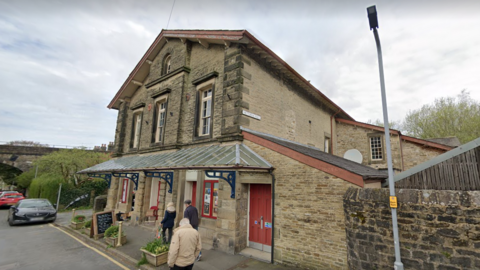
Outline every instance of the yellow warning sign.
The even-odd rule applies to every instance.
[[[390,207],[393,208],[397,208],[397,197],[395,196],[390,196]]]

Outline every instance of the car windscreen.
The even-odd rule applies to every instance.
[[[38,208],[47,207],[51,206],[50,202],[41,200],[42,201],[38,200],[40,201],[20,201],[18,205],[18,208]]]

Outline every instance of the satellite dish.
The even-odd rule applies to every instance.
[[[344,158],[361,164],[363,159],[363,157],[359,150],[355,149],[351,149],[347,151],[346,151],[344,155]]]

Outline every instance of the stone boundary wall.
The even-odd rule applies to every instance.
[[[397,213],[402,261],[405,269],[443,270],[480,269],[480,191],[450,191],[398,189],[396,193],[399,204]],[[349,269],[393,269],[393,264],[395,260],[394,252],[391,213],[389,205],[389,189],[365,189],[349,188],[344,196],[345,221],[348,250],[348,259]]]

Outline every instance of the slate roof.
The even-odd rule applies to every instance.
[[[277,144],[288,148],[297,152],[311,157],[343,169],[358,175],[362,176],[364,180],[371,179],[384,179],[388,178],[388,173],[385,171],[380,171],[371,167],[354,162],[341,157],[336,156],[325,152],[318,148],[306,145],[288,140],[268,134],[247,129],[242,127],[242,130]]]
[[[427,139],[427,141],[429,141],[445,145],[452,147],[457,147],[461,145],[461,143],[457,137],[447,137],[445,138],[435,138]]]

